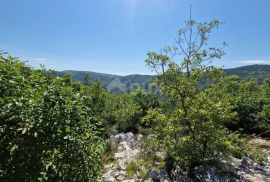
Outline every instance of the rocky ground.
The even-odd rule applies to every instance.
[[[270,155],[269,153],[267,162],[260,164],[253,162],[250,158],[237,159],[233,158],[231,162],[223,161],[220,162],[220,169],[210,166],[197,166],[194,171],[195,177],[194,179],[186,178],[180,168],[176,168],[174,172],[174,180],[164,179],[159,179],[162,174],[156,171],[152,171],[152,176],[150,174],[148,179],[143,181],[188,181],[217,182],[270,182]],[[139,171],[140,169],[132,176],[128,175],[127,164],[131,162],[136,162],[138,154],[140,153],[140,149],[139,144],[143,136],[139,135],[136,139],[132,133],[127,133],[125,134],[118,134],[110,137],[110,142],[112,146],[116,147],[116,151],[114,154],[115,161],[109,164],[105,164],[105,172],[103,176],[104,180],[108,182],[116,182],[120,181],[127,182],[136,182],[142,181]],[[270,152],[270,141],[259,139],[255,139],[251,141],[255,147],[262,148],[266,151]]]
[[[122,134],[118,134],[114,136],[111,136],[110,139],[111,146],[116,147],[117,149],[116,153],[114,155],[115,161],[112,163],[105,165],[105,172],[103,176],[105,180],[105,181],[110,182],[122,181],[127,182],[131,182],[140,181],[139,179],[139,175],[135,174],[132,178],[128,176],[127,167],[127,163],[134,161],[136,161],[136,158],[139,153],[140,149],[139,148],[139,141],[141,136],[140,135],[136,141],[133,134],[134,133],[128,132],[130,133]]]

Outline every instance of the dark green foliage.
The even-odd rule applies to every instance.
[[[143,115],[145,115],[147,110],[151,108],[156,108],[160,106],[159,96],[156,94],[148,92],[148,93],[143,90],[143,89],[139,87],[140,88],[138,88],[132,92],[131,91],[131,96],[132,100],[134,100],[140,107],[143,111],[144,112]]]
[[[120,100],[118,104],[118,108],[115,112],[115,118],[117,122],[117,128],[118,132],[130,132],[128,131],[137,132],[138,130],[138,125],[140,120],[140,116],[142,111],[140,107],[131,99],[130,100],[130,95],[124,95],[120,97]]]
[[[104,112],[102,113],[102,117],[104,121],[105,132],[105,136],[107,136],[121,132],[133,132],[137,133],[140,127],[150,127],[141,122],[141,120],[147,113],[148,109],[153,108],[159,107],[160,103],[159,102],[159,97],[154,94],[145,92],[142,88],[138,88],[129,94],[118,95],[110,93],[107,93],[106,96],[104,108]]]
[[[103,141],[101,138],[101,120],[96,114],[102,106],[100,99],[102,93],[96,85],[92,87],[85,86],[81,84],[72,82],[70,76],[65,76],[62,78],[55,77],[53,73],[50,73],[43,70],[34,70],[13,57],[0,55],[0,122],[0,177],[1,181],[95,181],[100,177],[102,170],[101,156],[103,149]]]
[[[104,121],[105,133],[104,132],[105,137],[109,137],[110,135],[122,132],[127,132],[131,131],[133,132],[137,132],[141,113],[142,112],[140,108],[132,99],[130,95],[126,94],[123,95],[107,94],[104,108],[104,112],[101,115]]]
[[[270,112],[269,108],[270,104],[270,91],[269,93],[270,87],[269,82],[270,81],[266,80],[262,83],[257,82],[253,80],[248,80],[240,81],[236,78],[232,78],[223,84],[225,88],[226,97],[228,97],[230,101],[233,106],[233,109],[236,113],[236,117],[225,124],[229,129],[236,130],[240,130],[247,134],[260,134],[263,136],[270,136],[270,117],[269,112]]]
[[[240,77],[242,79],[254,79],[260,82],[261,82],[266,79],[270,78],[270,65],[247,65],[249,66],[244,66],[236,68],[226,69],[224,69],[224,73],[227,75],[236,75]]]

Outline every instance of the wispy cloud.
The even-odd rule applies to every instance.
[[[44,58],[37,58],[34,60],[39,61],[50,61],[50,59]]]
[[[239,61],[240,63],[245,64],[270,64],[270,60],[255,59],[253,60],[245,60]]]
[[[34,61],[36,65],[45,65],[47,67],[53,67],[56,63],[56,61],[55,60],[41,57],[37,58],[35,58]]]

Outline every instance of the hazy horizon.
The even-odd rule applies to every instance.
[[[150,76],[148,75],[152,76],[157,75],[153,72],[151,72],[148,74],[133,73],[129,74],[112,74],[110,73],[98,72],[90,70],[56,70],[54,71],[63,72],[73,71],[86,72],[91,72],[101,74],[111,75],[118,76],[123,76],[138,75],[143,75]],[[248,66],[253,66],[257,65],[262,66],[270,66],[270,64],[248,64],[246,65],[234,67],[222,68],[223,69],[231,69],[243,67]]]

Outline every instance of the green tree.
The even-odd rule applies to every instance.
[[[228,152],[229,138],[230,132],[223,127],[222,123],[233,117],[232,109],[228,101],[221,98],[222,94],[218,83],[222,81],[225,77],[221,70],[209,65],[213,59],[221,59],[224,54],[223,48],[226,44],[221,48],[207,47],[207,42],[210,34],[214,28],[218,28],[222,22],[215,20],[204,23],[198,23],[190,18],[186,23],[186,28],[180,29],[175,46],[169,46],[164,48],[161,53],[149,52],[146,62],[149,68],[156,72],[157,76],[157,80],[162,92],[169,100],[173,102],[170,109],[162,109],[150,110],[148,115],[144,119],[145,123],[150,122],[155,124],[153,128],[155,144],[166,153],[168,159],[176,164],[180,164],[187,169],[192,169],[193,166],[199,163],[223,158]]]

